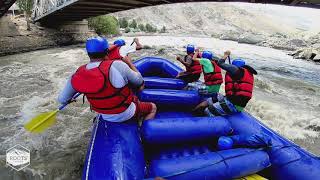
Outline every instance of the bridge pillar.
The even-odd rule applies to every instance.
[[[56,22],[50,21],[40,22],[41,26],[47,27],[59,30],[59,31],[69,33],[88,33],[89,31],[88,25],[88,21],[86,20],[82,20],[80,21],[60,21]]]
[[[83,20],[81,21],[70,21],[64,22],[57,24],[56,29],[57,29],[64,32],[75,33],[88,33],[89,31],[88,25],[88,21],[87,20]]]
[[[89,37],[96,36],[96,33],[92,31],[90,31],[88,25],[88,21],[86,20],[82,20],[80,21],[62,21],[64,22],[58,21],[59,22],[52,21],[42,22],[40,23],[41,25],[42,26],[58,30],[58,34],[66,39],[69,39],[68,43],[65,44],[71,44],[81,42],[85,42]]]

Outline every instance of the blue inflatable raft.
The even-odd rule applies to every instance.
[[[83,171],[82,180],[132,180],[153,179],[158,176],[165,179],[186,180],[230,179],[239,178],[253,174],[258,174],[266,179],[297,180],[315,180],[320,179],[320,159],[270,129],[253,117],[246,113],[238,113],[231,116],[219,117],[194,117],[190,110],[204,98],[196,91],[187,91],[183,89],[187,84],[181,80],[173,79],[182,69],[168,60],[154,57],[145,57],[134,63],[145,79],[146,89],[138,95],[141,101],[151,101],[157,104],[159,112],[154,120],[144,121],[140,127],[134,120],[123,123],[113,123],[105,121],[98,116],[95,121],[91,139],[88,149]],[[233,147],[222,150],[217,148],[218,138],[229,136],[234,142]]]

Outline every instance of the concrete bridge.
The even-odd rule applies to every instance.
[[[163,4],[185,2],[195,2],[206,1],[204,0],[35,0],[35,3],[33,15],[34,21],[47,22],[76,21],[77,21],[91,17],[120,11],[143,7],[147,6],[151,6]],[[316,8],[319,8],[320,4],[320,0],[243,0],[236,0],[234,1],[240,2],[263,3],[267,3],[289,5],[305,5]],[[226,0],[215,0],[221,2]],[[227,0],[229,2],[234,0]]]

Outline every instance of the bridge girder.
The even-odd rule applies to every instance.
[[[46,22],[54,20],[65,21],[69,21],[80,20],[91,17],[111,13],[126,10],[143,7],[164,4],[172,3],[193,2],[209,2],[209,0],[35,0],[35,4],[33,13],[32,18],[33,16],[34,21]],[[268,3],[290,5],[297,5],[300,3],[313,3],[309,6],[316,8],[319,8],[320,4],[320,0],[214,0],[210,2],[219,1],[227,1],[259,3]]]

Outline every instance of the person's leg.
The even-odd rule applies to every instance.
[[[154,118],[156,114],[157,108],[155,104],[150,102],[141,102],[139,101],[136,103],[137,107],[137,117],[141,117],[145,120],[153,119]]]
[[[205,109],[208,107],[208,103],[206,100],[202,102],[195,107],[192,111],[194,115],[198,116],[202,116],[206,115],[204,113]]]
[[[216,98],[211,98],[207,99],[208,104],[208,108],[205,109],[205,114],[207,114],[209,116],[218,116],[227,115],[227,114],[224,110],[220,105],[220,100],[221,102],[224,98],[225,97],[220,94],[217,94]]]
[[[182,74],[177,78],[180,79],[186,82],[187,83],[191,83],[197,81],[200,77],[200,75],[187,73],[184,73]]]
[[[154,119],[155,115],[156,115],[157,109],[156,105],[153,103],[151,103],[152,107],[152,108],[149,114],[145,116],[144,120]]]
[[[216,116],[229,115],[234,113],[239,112],[231,102],[226,99],[228,98],[226,98],[220,94],[218,94],[217,99],[218,100],[217,102],[213,102],[212,98],[209,98],[208,101],[208,108],[205,109],[205,114],[207,114],[209,116]]]

